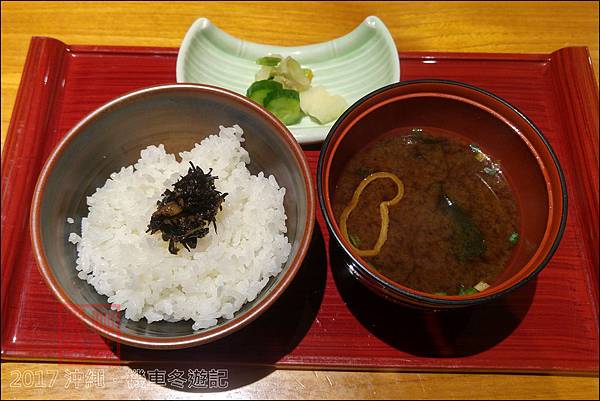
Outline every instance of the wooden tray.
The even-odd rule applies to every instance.
[[[445,313],[424,313],[393,306],[371,296],[347,277],[336,262],[337,254],[329,255],[328,235],[321,215],[309,254],[296,280],[277,303],[257,321],[228,338],[197,348],[175,351],[149,351],[113,344],[87,329],[54,298],[38,273],[31,249],[28,228],[28,213],[35,181],[48,154],[62,136],[85,115],[107,101],[126,92],[149,85],[175,82],[176,49],[120,47],[69,46],[50,38],[32,38],[3,154],[2,165],[2,285],[2,359],[83,361],[107,363],[204,361],[219,364],[243,363],[283,367],[377,370],[442,370],[536,372],[562,371],[595,373],[598,369],[598,94],[587,48],[565,48],[551,54],[486,54],[400,53],[402,80],[422,78],[443,78],[467,82],[498,94],[526,113],[549,139],[564,169],[569,193],[569,218],[562,242],[553,259],[536,280],[502,300],[486,306]],[[315,171],[319,147],[305,148],[310,164]]]

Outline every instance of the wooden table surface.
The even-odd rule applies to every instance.
[[[390,30],[400,51],[499,52],[548,53],[565,46],[589,46],[595,73],[598,81],[598,2],[310,2],[306,3],[284,2],[153,2],[2,2],[2,72],[1,95],[2,145],[5,139],[31,36],[50,36],[71,44],[121,45],[178,47],[189,25],[200,16],[207,17],[228,33],[250,41],[291,46],[326,41],[349,32],[368,15],[376,15],[382,18]],[[439,399],[488,398],[599,399],[598,377],[555,375],[353,372],[275,370],[255,375],[256,379],[248,380],[248,372],[229,371],[229,390],[218,393],[188,393],[143,380],[131,367],[118,366],[26,363],[2,362],[2,398],[208,398],[368,398],[435,398]],[[86,378],[85,382],[72,380],[76,373]]]

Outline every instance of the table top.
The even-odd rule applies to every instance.
[[[158,3],[120,2],[76,3],[56,2],[2,2],[2,145],[5,139],[31,36],[50,36],[71,44],[153,46],[178,47],[189,25],[200,16],[207,17],[228,33],[250,41],[291,46],[326,41],[349,32],[369,14],[381,17],[390,30],[400,51],[548,53],[565,46],[589,46],[595,73],[598,80],[598,2],[450,2],[351,2],[320,2],[298,4],[293,2],[226,2],[170,2]],[[227,391],[216,394],[197,389],[190,393],[144,380],[136,367],[12,362],[2,364],[2,398],[183,398],[187,397],[252,398],[522,398],[566,399],[571,398],[598,399],[598,378],[550,375],[349,372],[281,370],[250,368],[228,371]]]

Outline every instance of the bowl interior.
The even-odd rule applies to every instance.
[[[284,203],[287,218],[288,238],[292,245],[291,255],[279,276],[273,278],[255,301],[246,304],[237,313],[233,321],[244,315],[273,291],[277,283],[290,267],[307,231],[307,201],[309,197],[300,162],[276,126],[258,108],[248,107],[232,96],[219,91],[204,90],[197,87],[172,86],[167,89],[155,90],[137,94],[104,109],[75,130],[79,132],[66,143],[51,167],[41,196],[39,216],[40,238],[48,266],[66,297],[99,324],[109,329],[117,329],[122,335],[149,338],[175,338],[199,334],[191,330],[191,321],[174,323],[158,322],[150,324],[144,319],[137,322],[126,319],[119,313],[108,313],[107,298],[98,294],[87,282],[78,278],[75,267],[76,247],[67,241],[70,232],[80,233],[81,218],[87,216],[86,198],[107,181],[110,174],[136,162],[140,156],[140,151],[149,145],[164,144],[168,153],[175,153],[190,149],[208,135],[219,133],[219,125],[228,126],[239,124],[244,131],[244,146],[251,158],[250,171],[255,174],[260,171],[274,175],[280,186],[287,188]],[[200,332],[215,332],[230,321],[221,320],[218,325]],[[68,217],[74,218],[76,224],[67,224]]]
[[[505,288],[529,274],[538,266],[534,261],[549,251],[541,245],[549,238],[555,237],[557,230],[551,223],[561,219],[554,214],[560,213],[560,184],[557,177],[552,159],[540,135],[509,106],[484,94],[464,87],[432,83],[426,83],[394,87],[381,92],[367,99],[352,110],[337,127],[329,140],[324,158],[325,166],[323,174],[326,208],[329,216],[333,216],[331,203],[338,178],[351,157],[373,142],[399,129],[422,128],[433,128],[478,145],[495,160],[499,162],[513,192],[519,213],[519,229],[520,239],[505,269],[492,285],[491,292]],[[372,269],[359,257],[353,255],[365,269]],[[342,237],[334,216],[333,225],[338,237]],[[349,246],[343,238],[342,243],[348,250]],[[554,184],[554,193],[550,188]],[[374,275],[381,275],[373,270]]]

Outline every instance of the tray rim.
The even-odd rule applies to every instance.
[[[177,56],[178,48],[131,46],[68,45],[54,38],[42,37],[33,37],[24,67],[11,118],[2,152],[2,183],[7,182],[10,174],[6,174],[9,162],[13,159],[17,115],[23,112],[23,99],[31,89],[32,85],[25,82],[23,78],[46,69],[50,69],[50,77],[54,76],[56,82],[51,82],[47,89],[49,93],[44,93],[38,101],[46,105],[46,111],[53,106],[54,92],[63,68],[62,62],[53,66],[43,63],[36,65],[33,56],[40,58],[42,54],[50,53],[63,58],[69,53],[83,53],[90,54],[115,53],[125,55],[154,55]],[[589,54],[587,47],[566,47],[549,54],[537,53],[520,54],[516,53],[458,53],[436,52],[399,52],[400,59],[426,59],[431,58],[481,61],[483,60],[521,62],[550,62],[555,57],[561,59],[561,53],[572,52]],[[587,252],[592,268],[588,269],[591,275],[590,280],[592,303],[597,318],[598,305],[598,279],[597,249],[594,257],[594,243],[589,241],[594,239],[594,233],[582,229],[582,235],[589,234],[586,243]],[[5,289],[10,281],[10,273],[13,269],[3,267],[9,265],[10,258],[5,260],[5,239],[2,243],[2,329],[5,325],[5,313],[6,304]],[[588,207],[585,210],[595,214],[596,223],[598,214],[597,185],[595,194],[592,185],[592,191],[583,195],[577,195],[577,204],[579,208],[582,204]],[[590,91],[590,81],[597,88],[593,71],[590,64],[581,71],[577,71],[578,76],[583,74],[587,80],[584,90]],[[586,162],[597,163],[598,159],[597,146],[583,149]],[[593,123],[595,117],[597,127],[598,114],[597,107],[591,112],[593,101],[586,111],[587,115],[584,124]],[[2,360],[29,360],[18,356],[12,357],[5,353],[4,335],[2,341]],[[306,368],[313,365],[297,365],[293,363],[289,364],[275,365],[279,368],[293,368],[297,367]],[[452,371],[473,371],[484,372],[484,368],[452,368]],[[590,187],[587,180],[588,176],[578,179],[580,188]],[[6,185],[2,187],[2,209],[7,201]],[[570,144],[568,147],[571,152],[571,161],[574,165],[576,159],[572,155],[577,154]],[[598,142],[596,129],[595,136],[593,131],[590,136],[592,144]],[[44,126],[48,126],[53,117],[46,114]],[[570,370],[542,370],[546,372],[575,372]],[[2,237],[5,237],[6,224],[3,219],[2,232]],[[326,368],[337,369],[348,369],[329,364]],[[558,81],[556,85],[564,90],[564,82]],[[583,227],[582,222],[583,217],[579,216],[578,228]],[[115,364],[115,361],[100,360],[101,363]],[[132,362],[116,360],[116,364],[127,364]],[[42,358],[32,357],[31,360],[50,360],[50,358]],[[558,60],[563,64],[568,64],[564,68],[569,67],[567,60]],[[595,96],[595,105],[599,104],[596,91]],[[93,359],[86,359],[85,362],[96,363]],[[524,372],[534,373],[536,370],[524,370]],[[448,368],[444,367],[440,369],[448,372]],[[589,203],[595,196],[596,202]],[[38,119],[44,119],[44,112]],[[597,226],[595,236],[597,241]],[[596,328],[599,322],[596,318]],[[40,149],[44,146],[37,144]],[[590,371],[583,371],[586,375]],[[502,371],[496,368],[495,372]],[[370,370],[364,368],[360,370]]]

